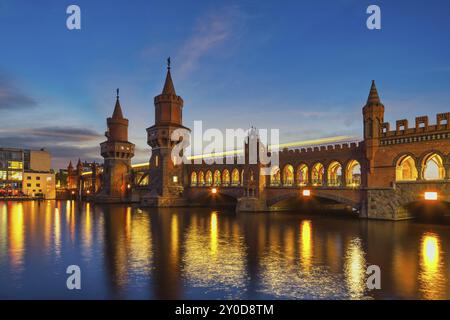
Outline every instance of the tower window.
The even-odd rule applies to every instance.
[[[174,183],[178,183],[178,176],[173,176],[173,181]]]
[[[154,161],[155,167],[158,167],[159,165],[159,156],[155,156],[155,160]]]

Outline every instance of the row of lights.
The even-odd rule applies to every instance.
[[[436,192],[425,192],[424,195],[424,199],[428,201],[437,201],[438,199],[438,193]],[[303,197],[311,197],[311,190],[307,189],[303,189],[302,192]],[[212,194],[217,194],[218,192],[217,188],[212,188],[211,191]]]

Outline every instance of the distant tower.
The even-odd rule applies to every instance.
[[[381,102],[376,88],[375,81],[372,81],[372,84],[367,102],[363,108],[364,128],[364,141],[366,158],[368,161],[368,168],[369,174],[373,174],[374,168],[374,163],[375,155],[378,149],[380,142],[382,131],[382,125],[384,121],[384,117],[385,107]]]
[[[131,165],[131,160],[134,155],[134,151],[135,145],[128,141],[128,129],[129,121],[123,117],[122,111],[119,98],[119,89],[117,89],[116,103],[112,117],[107,119],[107,125],[108,129],[105,135],[108,140],[100,144],[101,148],[101,154],[104,159],[104,168],[102,181],[102,185],[100,193],[95,199],[100,202],[119,202],[128,201],[127,196],[130,182],[129,180]]]
[[[152,153],[149,165],[149,175],[150,179],[149,186],[149,194],[143,200],[143,204],[153,206],[172,206],[183,205],[183,164],[176,164],[172,158],[172,150],[179,141],[172,141],[171,137],[173,132],[178,129],[190,130],[182,125],[182,119],[183,99],[176,94],[171,74],[170,59],[169,57],[166,78],[162,93],[154,98],[155,112],[155,124],[147,129],[148,144],[152,147]]]
[[[74,181],[74,170],[71,160],[70,162],[67,169],[68,174],[67,177],[67,187],[68,189],[72,189],[75,188],[76,184]]]

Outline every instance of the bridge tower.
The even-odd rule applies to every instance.
[[[371,182],[371,176],[374,175],[376,154],[379,148],[382,134],[382,125],[384,121],[384,116],[385,108],[380,99],[374,80],[373,79],[368,99],[366,104],[363,108],[364,130],[364,138],[365,156],[367,160],[367,176],[363,178],[363,184],[370,186]]]
[[[124,202],[129,201],[128,196],[130,192],[131,183],[129,179],[131,168],[131,160],[134,155],[134,151],[135,145],[128,141],[128,127],[129,123],[128,119],[124,118],[119,98],[119,89],[117,89],[117,95],[113,116],[107,119],[107,130],[105,134],[107,141],[100,144],[101,148],[101,154],[104,159],[103,173],[102,178],[101,190],[95,198],[96,202]]]
[[[174,148],[182,139],[172,140],[172,136],[174,132],[180,129],[185,132],[191,132],[188,128],[184,127],[182,123],[183,99],[176,94],[171,74],[170,57],[168,61],[166,80],[161,94],[154,98],[155,114],[155,124],[147,129],[147,140],[148,144],[152,149],[152,153],[149,164],[149,193],[142,197],[142,204],[150,206],[165,207],[182,206],[186,204],[183,194],[184,170],[183,164],[178,162],[176,158],[172,157],[172,152]]]
[[[264,171],[264,169],[271,169],[266,165],[262,164],[261,159],[261,155],[263,154],[267,155],[267,149],[260,139],[256,129],[252,127],[245,141],[244,149],[245,159],[243,183],[244,189],[244,197],[238,199],[237,210],[242,212],[246,211],[250,212],[257,211],[267,211],[267,206],[265,189],[267,181],[267,176]]]

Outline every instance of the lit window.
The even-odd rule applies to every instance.
[[[47,181],[51,181],[53,179],[51,177],[47,177]]]
[[[307,197],[311,196],[311,191],[306,189],[305,190],[304,189],[302,193],[303,195],[303,196]]]
[[[174,183],[178,183],[178,176],[173,176],[173,181]]]
[[[8,161],[8,168],[11,169],[23,169],[23,163],[19,161]]]
[[[7,172],[5,171],[0,171],[0,180],[7,180]]]
[[[16,181],[22,181],[23,176],[22,173],[23,172],[10,172],[9,179],[9,180]]]

